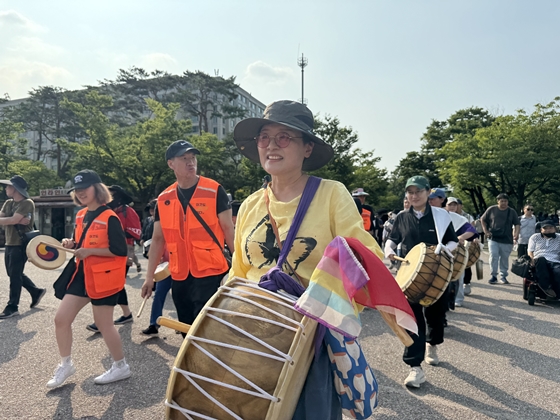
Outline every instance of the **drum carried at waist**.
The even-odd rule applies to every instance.
[[[424,243],[420,243],[414,247],[409,251],[396,276],[396,280],[410,302],[418,303],[426,307],[431,305],[439,299],[446,289],[450,281],[453,270],[453,264],[450,258],[443,252],[437,255],[434,251],[435,247],[429,247]]]
[[[479,260],[481,253],[481,244],[477,242],[468,242],[468,244],[469,244],[467,248],[468,252],[468,258],[466,266],[466,268],[468,268],[474,265]]]
[[[468,258],[468,250],[464,245],[459,243],[456,249],[452,252],[453,256],[453,269],[451,277],[451,281],[457,281],[463,273],[467,266]]]
[[[65,249],[58,240],[47,235],[38,235],[30,240],[26,248],[26,254],[30,262],[42,269],[53,270],[58,268],[66,262],[66,253],[73,253],[73,250]]]
[[[189,330],[176,358],[168,383],[165,403],[167,419],[201,418],[260,420],[276,420],[292,418],[314,354],[313,341],[317,325],[315,321],[295,311],[292,300],[259,287],[256,283],[244,279],[234,278],[218,289],[215,295],[210,299]]]

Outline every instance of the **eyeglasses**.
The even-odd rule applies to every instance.
[[[257,147],[261,148],[265,148],[269,146],[271,138],[273,139],[278,147],[283,148],[287,147],[292,139],[297,138],[303,138],[299,137],[291,136],[285,132],[280,132],[274,136],[270,136],[269,134],[264,133],[259,135],[254,138],[257,143]]]
[[[534,211],[534,209],[532,208],[527,208],[528,211]]]

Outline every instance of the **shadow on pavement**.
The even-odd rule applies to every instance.
[[[0,321],[0,365],[8,362],[16,358],[18,355],[21,344],[22,344],[32,339],[36,335],[37,331],[33,331],[24,333],[17,327],[18,322],[28,316],[36,312],[34,309],[26,312],[22,315],[6,319]]]

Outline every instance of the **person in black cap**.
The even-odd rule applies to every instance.
[[[9,199],[4,204],[0,212],[0,225],[5,226],[6,237],[5,262],[7,273],[10,279],[10,291],[8,304],[0,315],[0,319],[10,318],[19,314],[18,309],[22,287],[26,289],[31,295],[31,308],[36,307],[46,293],[46,289],[38,288],[23,272],[27,258],[23,238],[24,234],[32,230],[34,213],[34,204],[27,191],[27,182],[20,176],[16,175],[9,180],[0,180],[0,183],[6,185],[6,193]]]
[[[225,189],[214,180],[197,175],[197,156],[201,152],[186,140],[177,140],[168,147],[165,158],[170,169],[174,171],[177,181],[159,195],[154,218],[154,227],[145,282],[142,287],[142,298],[151,296],[154,282],[153,280],[155,269],[160,262],[166,246],[169,253],[169,267],[172,279],[172,295],[179,321],[191,325],[208,300],[216,291],[229,268],[224,252],[224,245],[227,244],[230,251],[234,252],[234,227],[232,221],[231,205]]]
[[[126,274],[134,262],[136,264],[137,272],[141,272],[141,266],[135,253],[134,245],[134,241],[140,239],[141,233],[141,224],[138,214],[128,204],[134,200],[120,185],[114,185],[107,188],[112,194],[112,201],[107,204],[117,215],[122,225],[126,238],[128,254]],[[124,314],[114,321],[115,325],[122,325],[128,323],[133,322],[133,316],[129,307],[126,290],[124,287],[119,296],[118,303]],[[86,329],[93,332],[100,332],[94,322],[86,326]]]
[[[77,267],[69,281],[54,320],[58,348],[61,360],[52,378],[47,384],[47,388],[55,388],[61,385],[77,371],[71,360],[72,340],[72,324],[78,314],[87,304],[91,302],[93,315],[113,360],[111,368],[94,379],[94,383],[101,385],[125,379],[131,376],[130,368],[125,359],[121,338],[113,323],[113,313],[120,291],[124,288],[127,254],[125,235],[118,217],[106,204],[112,200],[111,194],[96,172],[89,170],[82,170],[74,178],[74,187],[71,194],[76,205],[84,207],[76,214],[76,225],[73,237],[62,239],[62,246],[73,250]]]

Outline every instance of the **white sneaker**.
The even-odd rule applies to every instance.
[[[439,363],[439,359],[437,353],[437,347],[436,345],[432,345],[428,343],[426,349],[425,362],[431,365],[438,365]]]
[[[462,302],[455,302],[455,307],[462,307],[462,305],[463,307]]]
[[[94,381],[95,384],[106,384],[129,378],[131,375],[130,367],[125,361],[121,367],[116,366],[118,365],[114,361],[110,369],[101,375],[95,378]]]
[[[410,372],[406,379],[405,378],[404,384],[409,387],[412,387],[419,388],[421,384],[425,382],[426,380],[425,375],[421,367],[412,367]]]
[[[55,370],[53,378],[47,383],[47,388],[55,388],[61,385],[71,376],[75,374],[76,370],[73,364],[69,364],[65,365],[59,364]]]
[[[470,284],[465,284],[464,287],[464,295],[470,295],[471,293],[471,288]]]

